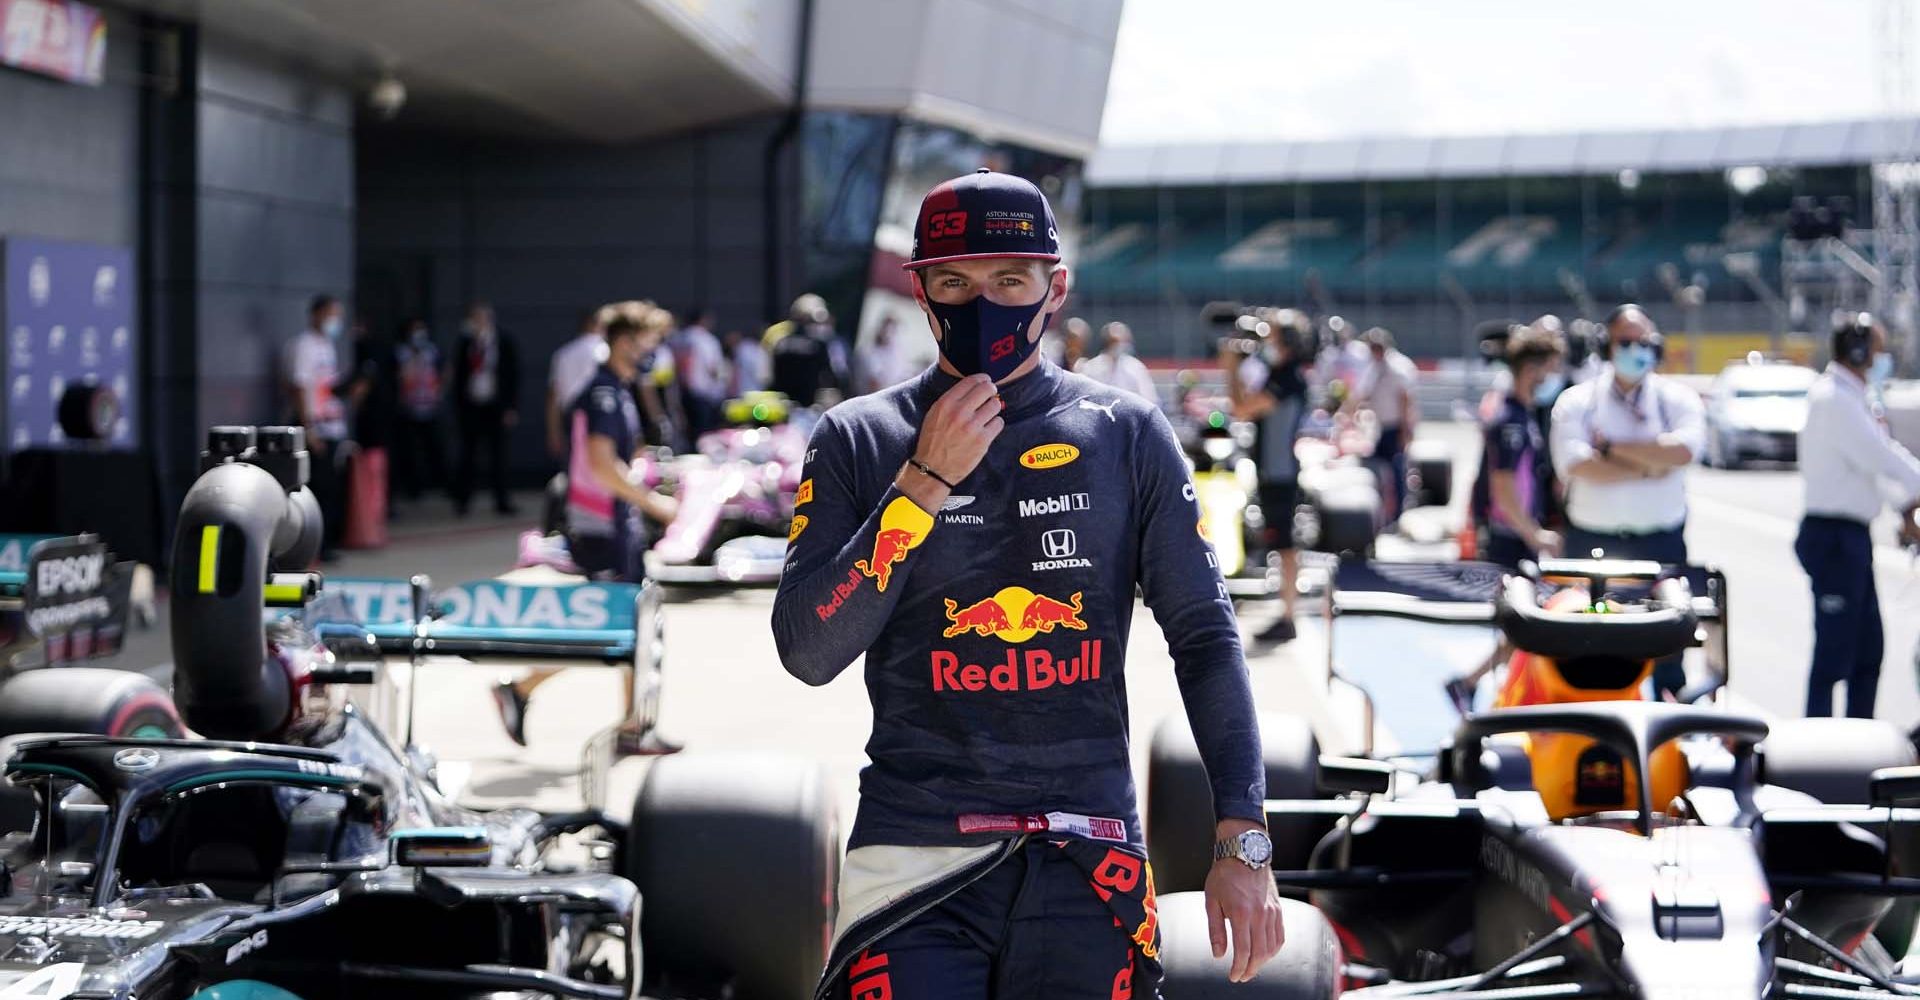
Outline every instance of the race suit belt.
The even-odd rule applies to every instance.
[[[1127,842],[1126,823],[1117,819],[1088,816],[1057,811],[1041,815],[987,814],[963,814],[957,817],[957,830],[963,834],[996,833],[1015,834],[1058,833],[1103,841]]]

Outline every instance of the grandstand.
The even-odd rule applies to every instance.
[[[1291,304],[1393,328],[1409,353],[1427,357],[1459,356],[1479,321],[1549,312],[1595,318],[1623,298],[1645,302],[1665,328],[1694,344],[1679,357],[1703,369],[1788,331],[1818,310],[1788,314],[1780,264],[1789,211],[1796,198],[1849,199],[1856,208],[1844,242],[1871,259],[1872,164],[1912,148],[1920,119],[1639,132],[1106,147],[1087,166],[1074,310],[1096,319],[1123,318],[1134,326],[1144,355],[1191,358],[1212,348],[1198,313],[1211,299]],[[1760,288],[1727,268],[1728,254],[1749,254]]]

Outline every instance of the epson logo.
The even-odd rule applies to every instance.
[[[1018,516],[1023,518],[1090,509],[1090,494],[1081,493],[1064,493],[1052,497],[1037,499],[1023,499],[1017,504]]]
[[[44,560],[37,565],[36,590],[42,597],[50,597],[89,593],[99,589],[106,558],[102,552],[84,555]]]

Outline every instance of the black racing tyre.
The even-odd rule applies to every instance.
[[[744,1000],[808,1000],[823,967],[833,922],[841,843],[834,793],[818,767],[790,760],[725,754],[682,754],[655,760],[636,798],[622,859],[623,871],[641,889],[643,962],[650,994],[663,985],[662,996],[706,990]]]
[[[82,733],[124,737],[180,737],[186,732],[171,697],[146,675],[131,671],[91,667],[53,667],[23,672],[0,683],[0,737],[34,733]],[[29,789],[0,784],[0,833],[32,829],[35,806],[34,796]]]
[[[1212,954],[1204,896],[1197,891],[1158,895],[1158,918],[1161,935],[1160,956],[1165,975],[1161,992],[1165,1000],[1330,1000],[1340,993],[1341,963],[1337,939],[1326,918],[1313,905],[1297,900],[1281,898],[1285,939],[1280,952],[1248,983],[1231,983],[1227,977],[1232,955],[1216,959]]]
[[[1318,551],[1341,554],[1364,554],[1370,552],[1378,533],[1380,502],[1379,493],[1368,487],[1345,487],[1323,493],[1315,501],[1318,536],[1313,547]]]
[[[1212,789],[1186,716],[1176,713],[1162,722],[1152,736],[1146,782],[1146,838],[1157,892],[1176,893],[1202,889],[1210,865],[1215,833]],[[1259,717],[1268,799],[1308,799],[1317,797],[1318,746],[1305,719],[1278,713],[1262,713]],[[1303,869],[1320,834],[1314,821],[1295,822],[1275,816],[1268,826],[1274,845],[1274,869]]]
[[[1771,722],[1769,735],[1761,747],[1764,764],[1763,779],[1766,783],[1796,790],[1828,804],[1866,804],[1869,800],[1869,776],[1877,768],[1916,764],[1914,744],[1896,726],[1882,720],[1842,718],[1808,718]]]
[[[0,683],[0,736],[42,732],[87,733],[123,737],[177,737],[186,732],[170,695],[151,679],[138,672],[98,667],[54,667],[23,672]]]

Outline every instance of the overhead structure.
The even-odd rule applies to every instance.
[[[1903,118],[1914,111],[1912,0],[1877,0],[1875,11],[1878,48],[1876,64],[1883,135],[1872,171],[1874,204],[1872,249],[1879,279],[1874,288],[1872,307],[1887,325],[1907,370],[1914,363],[1916,310],[1920,307],[1920,159],[1912,120]]]

